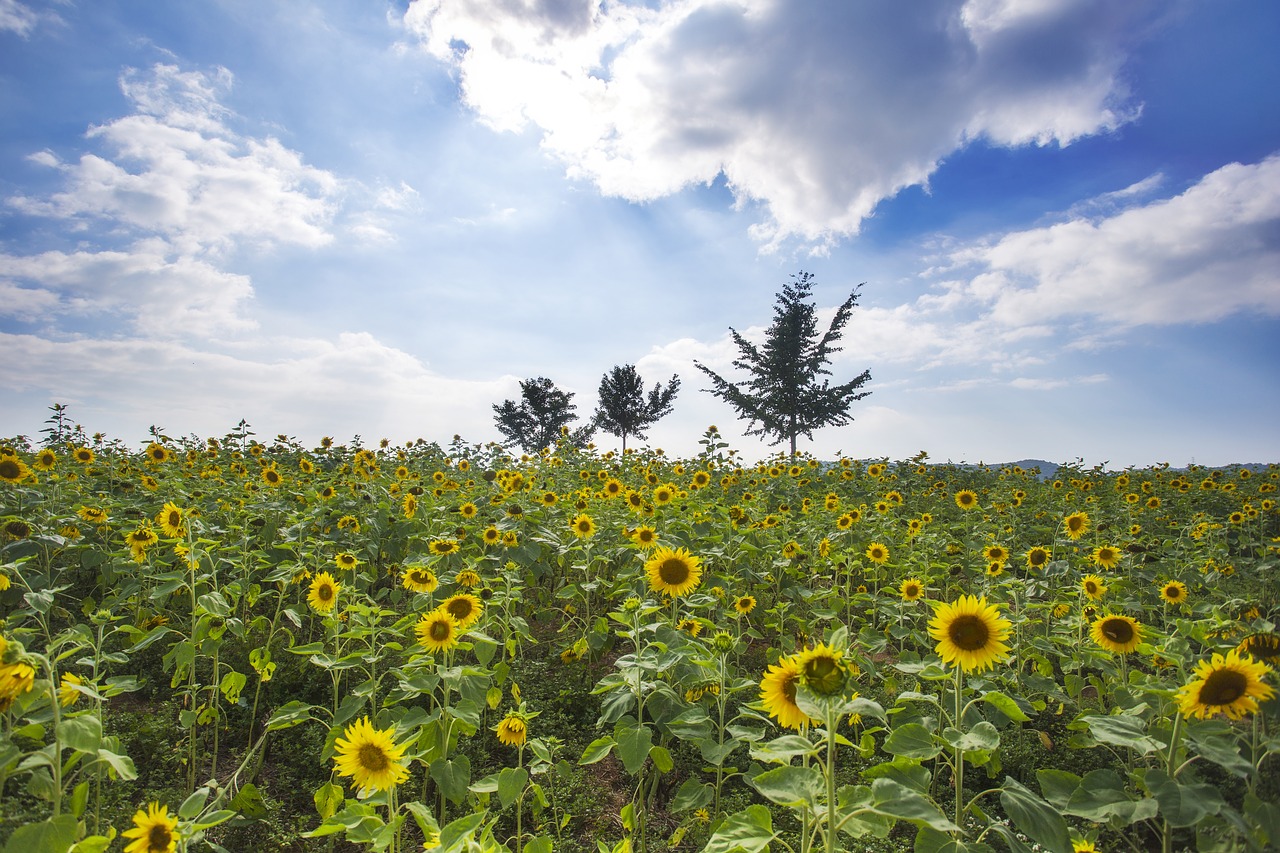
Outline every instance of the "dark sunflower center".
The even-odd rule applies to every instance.
[[[20,470],[17,463],[7,459],[0,462],[0,476],[9,479],[14,479],[18,477]]]
[[[377,773],[385,771],[389,766],[390,762],[387,755],[382,748],[375,744],[369,744],[361,745],[358,754],[358,760],[362,768],[371,773]]]
[[[317,590],[317,596],[320,600],[325,601],[331,600],[333,598],[334,592],[333,588],[326,584],[322,584]]]
[[[1245,694],[1248,686],[1248,678],[1243,674],[1234,670],[1218,670],[1207,677],[1199,695],[1200,702],[1205,705],[1224,706],[1229,705]]]
[[[987,644],[990,637],[990,632],[985,622],[976,615],[963,615],[954,620],[948,630],[949,638],[954,645],[965,651],[976,651],[984,648]]]
[[[171,511],[168,516],[168,524],[172,527],[176,527],[180,525],[182,518],[180,513],[176,511]]]
[[[688,581],[690,574],[689,566],[681,559],[672,557],[663,561],[659,568],[659,576],[668,586],[680,586]]]
[[[1085,585],[1086,592],[1092,595],[1097,593],[1098,589],[1098,585],[1092,581],[1087,581]]]
[[[465,620],[471,613],[473,608],[471,602],[465,599],[459,599],[450,603],[447,608],[448,612],[456,619],[460,621]]]
[[[797,678],[793,675],[788,675],[781,685],[781,691],[787,701],[795,705],[797,689]]]
[[[451,626],[443,620],[439,620],[432,623],[429,630],[429,635],[433,641],[439,642],[443,642],[449,639],[451,634]]]
[[[1118,619],[1111,619],[1104,622],[1101,627],[1102,634],[1110,640],[1118,644],[1126,644],[1132,641],[1134,634],[1133,627],[1126,621]]]
[[[913,584],[907,586],[904,592],[909,597],[915,597],[919,592],[919,587]]]
[[[148,845],[148,849],[152,851],[163,851],[168,849],[171,842],[171,834],[169,829],[163,824],[154,824],[150,829],[147,836]]]

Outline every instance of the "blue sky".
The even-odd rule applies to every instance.
[[[870,368],[873,378],[848,427],[821,429],[801,448],[818,455],[1000,462],[1029,458],[1127,465],[1280,461],[1280,6],[1269,0],[922,0],[910,3],[827,0],[465,0],[158,3],[0,0],[0,435],[37,434],[50,404],[62,401],[84,428],[140,444],[153,424],[173,435],[222,436],[244,417],[261,437],[407,439],[497,441],[491,406],[518,395],[518,379],[545,375],[574,394],[580,416],[593,411],[600,377],[614,365],[633,363],[649,383],[682,377],[674,413],[651,430],[647,444],[688,455],[712,422],[749,461],[778,449],[744,437],[731,409],[708,393],[696,359],[735,379],[730,326],[758,339],[790,274],[811,271],[824,318],[862,281],[861,298],[832,367],[836,382]]]

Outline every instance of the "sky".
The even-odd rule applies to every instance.
[[[817,456],[999,463],[1033,459],[1120,467],[1280,461],[1280,28],[1275,0],[636,0],[207,0],[201,3],[0,0],[0,437],[37,436],[56,402],[83,428],[141,447],[154,426],[170,436],[222,437],[244,419],[263,441],[282,433],[303,442],[500,441],[492,406],[519,397],[519,380],[545,376],[572,394],[581,419],[594,412],[601,377],[615,365],[634,364],[648,385],[680,377],[674,411],[637,443],[687,457],[712,423],[748,463],[786,448],[751,436],[694,362],[740,381],[731,329],[759,343],[790,276],[810,272],[822,325],[855,288],[860,298],[830,365],[832,382],[872,373],[848,425],[818,429],[799,449]]]

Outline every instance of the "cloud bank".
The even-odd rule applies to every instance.
[[[604,193],[639,202],[724,178],[740,206],[760,205],[764,216],[752,233],[769,248],[788,238],[824,242],[855,233],[879,202],[910,186],[924,185],[946,156],[976,139],[1003,146],[1067,144],[1083,136],[1111,131],[1139,114],[1122,79],[1126,55],[1152,17],[1155,3],[1088,0],[927,0],[905,4],[752,0],[669,0],[647,4],[587,0],[413,0],[403,23],[430,54],[456,68],[463,98],[484,123],[504,132],[537,126],[545,149],[566,163],[569,175],[591,181]]]

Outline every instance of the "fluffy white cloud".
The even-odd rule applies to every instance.
[[[0,0],[0,31],[9,31],[25,37],[32,31],[38,22],[39,16],[29,8],[16,0]]]
[[[329,229],[343,185],[332,173],[307,165],[298,152],[285,148],[277,139],[242,136],[228,125],[229,112],[218,99],[231,87],[232,75],[223,68],[211,74],[186,71],[170,65],[157,65],[145,72],[130,70],[121,75],[120,88],[134,106],[134,113],[88,130],[88,138],[102,142],[108,155],[83,154],[77,162],[63,163],[48,150],[32,156],[32,161],[62,170],[66,188],[46,198],[11,197],[8,204],[26,213],[79,221],[105,221],[138,234],[164,236],[181,255],[224,250],[238,243],[286,243],[318,248],[333,239]]]
[[[952,261],[977,267],[962,290],[997,325],[1008,328],[1088,317],[1109,328],[1213,322],[1246,310],[1280,316],[1280,158],[1278,154],[1255,164],[1229,164],[1209,174],[1179,195],[1136,206],[1102,218],[1074,218],[1058,224],[1007,234],[994,241],[953,252]]]
[[[1101,0],[940,0],[903,4],[828,2],[785,3],[780,0],[670,0],[647,4],[580,0],[413,0],[403,20],[431,54],[457,66],[464,97],[483,121],[500,130],[519,130],[531,122],[542,130],[544,147],[568,164],[570,174],[592,180],[603,192],[636,200],[651,199],[724,175],[740,204],[762,203],[768,217],[755,230],[756,237],[771,244],[791,236],[820,241],[855,232],[880,201],[911,185],[925,184],[943,157],[979,137],[1004,145],[1059,144],[1116,127],[1135,116],[1120,75],[1129,45],[1151,13],[1150,2],[1116,4]]]

